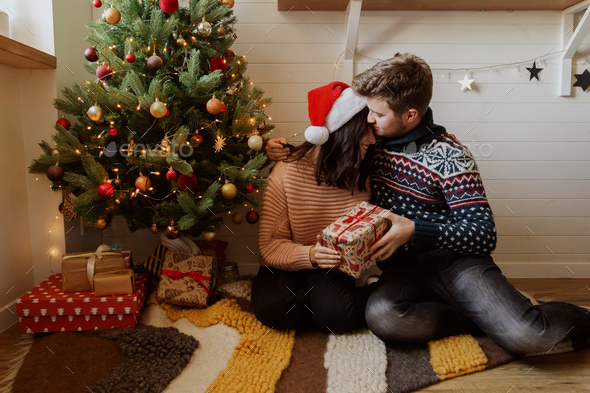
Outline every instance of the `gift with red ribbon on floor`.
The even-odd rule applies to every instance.
[[[375,264],[376,261],[371,261],[369,249],[391,228],[391,221],[379,215],[384,209],[366,202],[362,202],[326,228],[321,233],[322,241],[322,245],[328,248],[338,251],[341,257],[341,263],[338,269],[356,278],[360,277],[361,274]]]
[[[116,296],[94,296],[92,291],[68,293],[62,292],[62,274],[54,274],[16,300],[16,307],[21,333],[35,332],[83,331],[104,328],[136,326],[140,316],[140,311],[146,295],[146,286],[147,276],[143,274],[136,274],[135,290],[132,294]]]
[[[217,274],[217,268],[215,260],[212,256],[189,254],[167,250],[159,279],[157,294],[158,301],[163,302],[186,306],[197,307],[206,307],[213,291],[216,282]]]

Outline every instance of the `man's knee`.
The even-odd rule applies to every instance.
[[[395,303],[391,301],[384,296],[381,296],[378,290],[370,296],[366,306],[365,315],[366,322],[370,330],[383,341],[395,341],[399,342],[406,341],[421,341],[424,337],[424,333],[420,327],[420,322],[406,313],[411,304],[408,302],[399,302]]]

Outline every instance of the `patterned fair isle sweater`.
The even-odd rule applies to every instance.
[[[488,255],[496,248],[496,232],[493,214],[487,200],[483,184],[475,161],[469,150],[452,135],[447,133],[444,127],[434,124],[432,111],[429,107],[427,113],[418,126],[407,135],[399,139],[382,138],[377,146],[371,179],[372,185],[372,202],[377,205],[389,209],[394,213],[415,221],[415,231],[411,241],[398,249],[389,259],[379,262],[378,266],[383,270],[392,263],[402,261],[432,249],[441,248],[467,254]]]

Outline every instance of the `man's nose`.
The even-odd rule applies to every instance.
[[[367,117],[367,122],[372,124],[375,123],[375,119],[372,113],[370,112]]]

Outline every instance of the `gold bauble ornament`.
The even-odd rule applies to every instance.
[[[223,105],[223,103],[219,100],[217,98],[213,97],[207,102],[206,107],[207,111],[212,114],[216,115],[221,112]]]
[[[215,238],[217,233],[208,231],[203,231],[202,234],[203,238],[207,241],[213,241]]]
[[[87,112],[88,117],[92,120],[95,121],[99,122],[103,120],[104,116],[104,112],[103,112],[102,108],[97,105],[94,105],[89,108]]]
[[[242,223],[244,219],[244,217],[240,212],[236,212],[236,213],[232,215],[231,219],[234,224],[238,225]]]
[[[165,116],[167,112],[167,109],[166,104],[156,99],[156,100],[150,107],[150,112],[153,116],[157,118],[161,118]]]
[[[146,176],[140,175],[135,181],[135,187],[140,191],[145,191],[151,187],[151,180]]]
[[[221,0],[221,5],[225,5],[229,7],[230,9],[234,7],[235,1],[233,0]]]
[[[108,227],[108,223],[105,219],[101,218],[100,218],[94,223],[94,227],[98,230],[103,230],[107,228]]]
[[[116,24],[120,21],[121,17],[121,15],[119,11],[115,8],[111,6],[111,7],[106,10],[103,15],[108,22],[112,24]]]
[[[217,28],[216,32],[218,36],[224,36],[226,33],[226,31],[224,27],[222,26],[224,25],[221,25]]]
[[[55,150],[52,150],[52,156],[56,156],[60,154],[60,153],[57,149],[53,149]]]
[[[255,134],[256,135],[252,135],[248,140],[248,146],[253,150],[260,150],[263,144],[262,138],[259,135]]]
[[[153,224],[151,228],[150,229],[151,233],[154,234],[158,234],[160,230],[159,229],[156,225],[157,224]]]
[[[221,190],[222,196],[227,199],[233,199],[237,194],[237,187],[233,184],[229,182],[227,182],[222,186]]]
[[[183,37],[179,37],[176,41],[179,46],[184,46],[186,45],[186,41]]]
[[[210,35],[212,30],[212,27],[210,23],[205,20],[205,17],[203,17],[202,21],[198,24],[197,29],[198,33],[202,36],[206,37]]]
[[[179,234],[180,234],[178,229],[176,226],[172,225],[171,225],[167,227],[164,233],[167,238],[172,240],[178,238]]]

